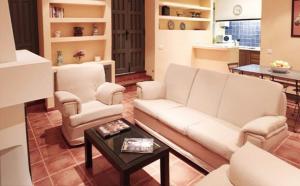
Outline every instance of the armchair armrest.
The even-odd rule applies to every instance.
[[[143,81],[145,82],[141,82],[137,83],[137,95],[139,99],[150,100],[156,99],[160,99],[165,97],[165,89],[164,84],[156,81]]]
[[[125,88],[123,86],[112,83],[105,82],[98,87],[96,93],[96,99],[101,102],[107,105],[111,105],[120,104],[122,101],[123,97],[123,93],[125,90]]]
[[[65,91],[56,91],[55,94],[55,104],[57,108],[61,111],[62,115],[66,117],[78,114],[81,112],[81,102],[80,98],[73,94],[69,92]]]
[[[246,124],[241,130],[240,141],[241,145],[245,143],[247,135],[250,134],[260,136],[266,139],[271,137],[281,131],[285,128],[286,128],[286,120],[287,120],[285,116],[264,116],[251,121]]]

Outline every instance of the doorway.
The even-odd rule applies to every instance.
[[[116,74],[125,74],[144,71],[145,61],[145,19],[144,0],[112,0],[112,57],[116,64]]]
[[[37,1],[35,0],[9,0],[9,4],[11,19],[13,30],[16,48],[17,50],[24,49],[28,50],[36,54],[39,54],[38,36],[38,32],[37,9]]]

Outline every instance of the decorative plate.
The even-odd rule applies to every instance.
[[[168,23],[168,29],[170,30],[174,30],[175,26],[175,23],[171,20],[169,20]]]
[[[180,24],[180,28],[181,30],[185,30],[186,28],[186,26],[184,22],[181,22]]]

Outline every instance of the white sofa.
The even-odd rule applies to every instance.
[[[119,85],[105,82],[105,74],[103,65],[94,63],[87,63],[83,64],[66,65],[57,69],[56,77],[56,81],[55,104],[57,109],[61,112],[63,121],[62,130],[64,136],[70,145],[81,145],[84,141],[84,130],[122,117],[123,107],[121,103],[123,98],[123,92],[125,88]]]
[[[267,152],[262,150],[251,144],[247,143],[237,151],[233,155],[230,161],[230,165],[224,165],[216,170],[211,172],[209,175],[192,185],[195,186],[300,186],[300,170]]]
[[[134,111],[136,123],[149,132],[162,140],[176,150],[197,164],[208,170],[212,170],[222,165],[227,163],[233,153],[246,142],[249,141],[263,149],[270,150],[274,149],[288,134],[285,114],[286,110],[286,97],[280,84],[257,78],[238,75],[221,73],[172,64],[168,68],[164,82],[157,82],[153,81],[138,83],[138,98],[134,102]]]

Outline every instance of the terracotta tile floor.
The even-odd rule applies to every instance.
[[[93,149],[94,164],[92,170],[87,170],[84,165],[84,146],[72,148],[68,146],[63,138],[60,130],[61,120],[60,115],[58,111],[53,111],[47,112],[42,109],[41,105],[35,105],[28,108],[28,127],[29,147],[31,162],[32,179],[35,186],[61,185],[65,186],[82,185],[91,185],[108,186],[119,185],[118,181],[119,176],[117,171],[106,161],[96,149]],[[170,155],[170,175],[171,185],[177,186],[190,185],[197,180],[201,179],[203,175],[173,155]],[[291,132],[289,138],[282,143],[280,147],[275,150],[274,154],[287,162],[300,168],[300,135]],[[131,184],[142,186],[152,186],[159,185],[160,179],[159,162],[157,161],[137,172],[131,176]],[[124,102],[125,109],[123,116],[131,122],[133,122],[133,109],[132,100],[136,97],[135,87],[129,87],[125,93]],[[293,129],[294,124],[291,107],[288,113],[290,127]]]

